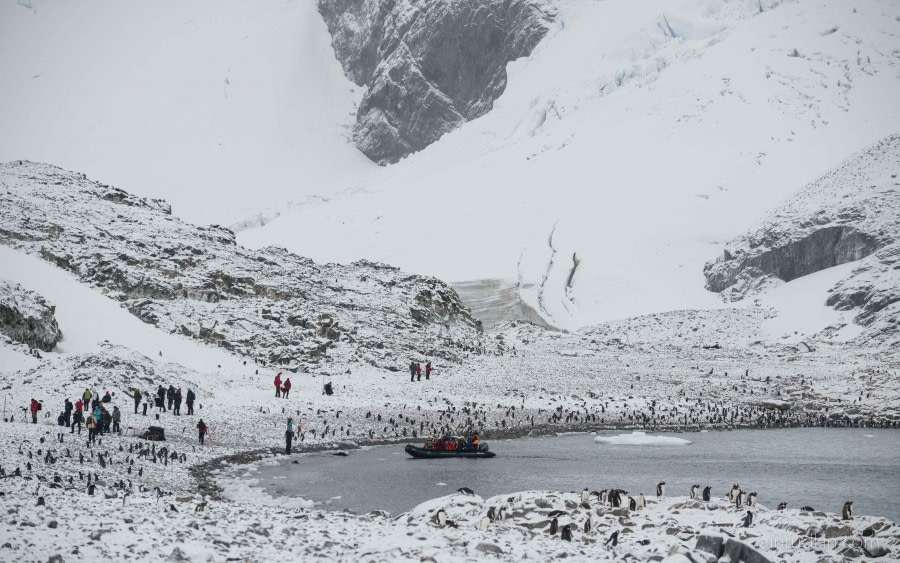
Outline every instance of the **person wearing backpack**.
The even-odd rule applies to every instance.
[[[88,446],[90,446],[94,443],[96,435],[97,421],[93,414],[90,414],[88,417],[85,425],[89,432],[88,437]]]
[[[71,429],[70,433],[74,433],[76,425],[78,426],[78,432],[80,436],[82,424],[84,422],[84,418],[82,410],[79,405],[74,411],[72,420]]]
[[[187,413],[189,415],[193,415],[193,404],[196,398],[196,395],[192,389],[188,389],[186,397]]]
[[[196,426],[199,432],[199,442],[202,446],[204,444],[205,436],[208,430],[207,426],[201,417],[201,419]]]
[[[30,405],[30,411],[32,415],[32,420],[33,424],[37,424],[37,413],[40,409],[40,404],[32,397]]]

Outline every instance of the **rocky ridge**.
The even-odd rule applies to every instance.
[[[529,54],[546,33],[556,11],[544,0],[428,0],[417,2],[410,0],[319,0],[318,7],[331,33],[334,50],[348,77],[366,90],[357,112],[354,141],[364,154],[379,164],[394,163],[411,153],[421,150],[455,128],[488,112],[506,87],[506,63]]]
[[[164,330],[218,345],[267,365],[277,365],[288,370],[326,369],[336,356],[345,368],[358,362],[395,370],[412,355],[425,354],[455,362],[459,349],[447,343],[477,339],[481,328],[450,287],[434,278],[406,274],[386,265],[362,261],[347,265],[320,264],[273,246],[255,252],[237,245],[233,232],[219,226],[197,227],[177,219],[165,202],[136,197],[126,192],[50,165],[20,161],[0,165],[0,243],[46,259],[118,300],[134,315]]]
[[[53,350],[57,343],[62,337],[55,315],[55,307],[38,294],[32,291],[27,290],[19,284],[0,279],[0,333],[6,335],[11,340],[45,352]]]
[[[706,264],[704,271],[707,289],[721,294],[725,301],[738,301],[773,286],[834,266],[850,262],[860,263],[849,278],[841,281],[833,289],[826,303],[842,310],[861,309],[854,320],[867,328],[861,340],[876,342],[896,342],[896,304],[900,299],[900,275],[897,256],[900,252],[900,171],[900,135],[891,135],[851,157],[790,197],[747,233],[728,242],[722,256]]]

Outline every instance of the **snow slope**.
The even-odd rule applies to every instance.
[[[781,199],[855,151],[900,128],[900,88],[896,50],[900,11],[894,2],[873,0],[847,5],[843,3],[677,1],[592,3],[560,0],[555,27],[529,57],[509,65],[509,85],[490,113],[445,136],[440,142],[390,168],[373,170],[358,183],[366,188],[310,206],[240,236],[243,244],[259,247],[276,242],[313,258],[346,261],[364,256],[455,281],[496,279],[519,282],[523,300],[554,325],[570,328],[657,311],[721,306],[703,287],[702,265],[721,251],[721,246]]]
[[[262,203],[283,204],[340,188],[350,176],[375,166],[357,151],[350,138],[359,93],[335,59],[328,32],[312,1],[271,3],[256,1],[223,4],[218,2],[50,2],[30,0],[0,4],[0,88],[4,101],[0,110],[0,161],[19,159],[49,162],[128,187],[141,195],[168,199],[180,216],[195,222],[229,224],[257,219],[252,210]]]

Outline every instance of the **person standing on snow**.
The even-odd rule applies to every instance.
[[[175,398],[175,390],[174,386],[170,384],[169,388],[166,392],[166,396],[168,404],[168,409],[169,411],[173,410],[173,405]]]
[[[285,434],[286,446],[286,455],[291,455],[291,447],[293,436],[294,431],[293,424],[293,420],[290,416],[287,420],[287,426]]]
[[[420,363],[416,361],[415,368],[417,379],[417,381],[421,381],[422,372]]]
[[[426,363],[425,370],[426,380],[429,380],[432,370],[431,362],[430,361]]]
[[[79,435],[80,435],[82,424],[84,421],[84,416],[79,402],[79,406],[77,406],[74,412],[71,427],[71,432],[69,433],[74,433],[75,427],[77,424]]]
[[[32,420],[33,424],[37,424],[37,413],[39,409],[40,411],[40,406],[38,402],[32,397],[30,405],[30,411],[32,416]]]
[[[157,390],[157,397],[156,406],[161,406],[164,411],[165,406],[165,402],[166,392],[162,385],[160,385]]]
[[[275,377],[274,381],[275,391],[275,397],[277,398],[281,397],[281,390],[282,384],[281,375],[279,372]]]
[[[416,366],[416,362],[412,361],[410,362],[409,368],[411,377],[410,381],[413,382],[415,381]]]
[[[204,444],[205,436],[208,430],[208,429],[202,417],[196,426],[198,430],[199,434],[199,442],[202,446]]]
[[[121,413],[116,405],[113,410],[112,417],[111,416],[113,425],[112,431],[119,434],[121,433],[120,425],[121,417]]]
[[[180,408],[182,401],[182,394],[180,388],[176,390],[174,397],[174,409],[173,414],[180,416]]]
[[[87,419],[85,426],[86,426],[89,432],[88,437],[88,446],[91,446],[95,442],[97,424],[96,420],[93,414],[90,414]]]
[[[187,415],[193,415],[193,404],[196,398],[196,395],[192,389],[188,389],[186,398],[187,410]]]
[[[64,402],[64,408],[65,426],[68,427],[71,425],[71,419],[73,408],[73,404],[67,397]]]
[[[134,406],[134,414],[137,415],[139,406],[142,400],[142,391],[138,388],[134,388],[133,392]]]
[[[82,398],[83,408],[87,409],[90,404],[90,402],[92,395],[89,388],[86,388],[83,394]]]
[[[63,441],[63,437],[64,429],[66,426],[66,417],[64,412],[61,412],[57,420],[57,432],[58,440],[61,444]]]
[[[286,399],[288,398],[288,395],[292,385],[289,377],[285,381],[284,385],[282,387],[282,397]]]

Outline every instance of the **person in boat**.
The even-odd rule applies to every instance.
[[[479,436],[476,432],[472,437],[472,445],[474,450],[478,452],[479,446]]]
[[[431,437],[427,437],[425,441],[424,448],[424,449],[429,450],[433,449],[433,441]]]

